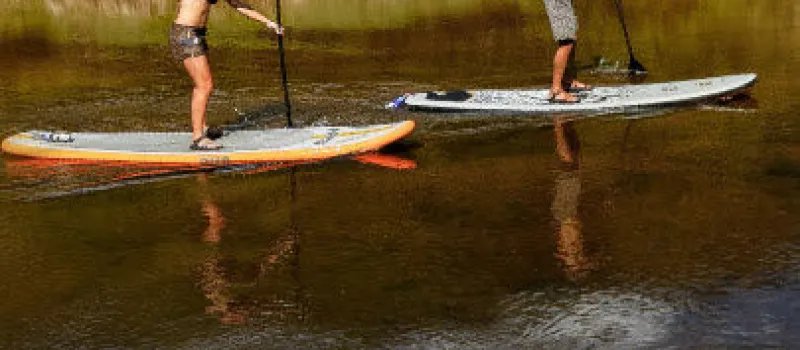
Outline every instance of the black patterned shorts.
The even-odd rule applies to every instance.
[[[206,37],[207,31],[205,27],[195,27],[182,25],[173,23],[170,33],[170,46],[172,55],[175,60],[182,61],[191,57],[195,57],[207,55],[209,49],[207,44]]]

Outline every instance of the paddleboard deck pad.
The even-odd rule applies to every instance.
[[[757,79],[757,74],[740,74],[692,80],[647,84],[626,85],[613,87],[596,87],[589,91],[574,93],[581,101],[577,103],[552,102],[548,100],[549,92],[548,88],[536,89],[494,90],[472,90],[417,93],[404,96],[395,100],[387,106],[394,108],[405,107],[410,110],[449,112],[517,112],[549,114],[554,113],[603,113],[634,112],[651,108],[699,102],[728,95],[754,85]]]
[[[27,157],[53,159],[75,159],[154,163],[193,164],[226,164],[289,161],[318,160],[377,150],[410,134],[416,125],[412,120],[398,123],[352,127],[310,127],[306,128],[234,131],[218,140],[224,147],[215,151],[194,151],[189,149],[191,133],[128,132],[124,133],[58,133],[43,131],[29,131],[10,136],[2,142],[2,149],[4,153]]]

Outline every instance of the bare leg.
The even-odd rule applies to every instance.
[[[560,43],[555,55],[553,63],[553,78],[551,88],[551,93],[556,99],[572,102],[577,101],[577,98],[564,90],[565,73],[568,66],[574,45],[574,42],[570,42],[566,43]]]
[[[184,65],[194,84],[191,103],[192,139],[196,140],[204,136],[204,129],[206,125],[206,111],[209,99],[213,89],[213,80],[208,60],[206,56],[189,57],[184,60]],[[200,146],[215,146],[217,144],[210,140],[205,139],[200,142]]]
[[[577,90],[588,90],[592,87],[588,85],[577,80],[577,68],[575,64],[575,57],[577,49],[577,41],[572,42],[570,51],[565,64],[564,74],[562,78],[562,85],[563,89],[570,90],[570,89]]]

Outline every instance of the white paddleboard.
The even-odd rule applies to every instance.
[[[541,113],[632,112],[648,108],[693,103],[727,95],[754,85],[757,79],[757,74],[741,74],[692,80],[647,84],[627,85],[612,87],[595,87],[592,91],[576,93],[581,101],[577,103],[555,103],[548,101],[549,92],[548,88],[536,89],[492,90],[475,90],[443,92],[432,92],[411,94],[393,102],[392,107],[403,105],[410,110],[453,112],[480,111]]]
[[[399,123],[353,127],[315,127],[288,129],[254,130],[233,131],[217,141],[225,147],[215,151],[194,151],[189,149],[191,133],[128,132],[124,133],[57,133],[42,131],[27,131],[9,137],[2,142],[2,152],[19,156],[52,159],[75,159],[153,163],[198,164],[225,164],[278,161],[297,161],[322,159],[377,150],[410,134],[416,125],[413,121],[404,121]]]

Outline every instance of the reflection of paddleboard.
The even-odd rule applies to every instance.
[[[370,164],[392,169],[402,170],[415,169],[417,168],[417,163],[413,160],[391,155],[372,152],[352,156],[353,159],[364,164]]]
[[[701,79],[649,84],[627,85],[612,87],[596,87],[590,91],[575,93],[582,100],[578,103],[556,103],[548,101],[549,89],[513,90],[480,90],[418,93],[406,96],[402,103],[411,110],[446,111],[480,111],[542,113],[599,112],[634,112],[642,108],[664,106],[696,102],[723,96],[751,86],[756,82],[757,74],[742,74]],[[396,99],[391,105],[395,107],[400,104]]]
[[[357,127],[317,127],[252,131],[238,131],[231,133],[220,140],[224,148],[217,151],[189,151],[190,133],[52,133],[37,131],[24,132],[7,138],[2,145],[2,150],[7,153],[20,156],[39,158],[105,160],[150,163],[201,164],[225,165],[238,163],[311,160],[322,159],[377,150],[410,134],[416,126],[412,120],[398,123]]]
[[[304,162],[285,162],[253,163],[224,166],[196,164],[176,164],[69,159],[25,158],[12,157],[5,160],[4,169],[10,180],[6,193],[14,195],[20,200],[30,201],[91,193],[129,186],[162,181],[216,171],[235,171],[241,173],[259,173],[293,167]]]
[[[202,173],[215,172],[234,173],[251,175],[295,167],[316,162],[313,160],[239,164],[223,166],[212,164],[190,164],[149,163],[116,161],[9,157],[5,159],[4,170],[10,181],[6,189],[17,189],[6,193],[18,192],[18,199],[31,200],[60,197],[108,190],[121,187],[184,177]],[[358,162],[392,169],[403,170],[416,168],[416,162],[397,156],[373,152],[344,156],[342,159],[352,159]]]

